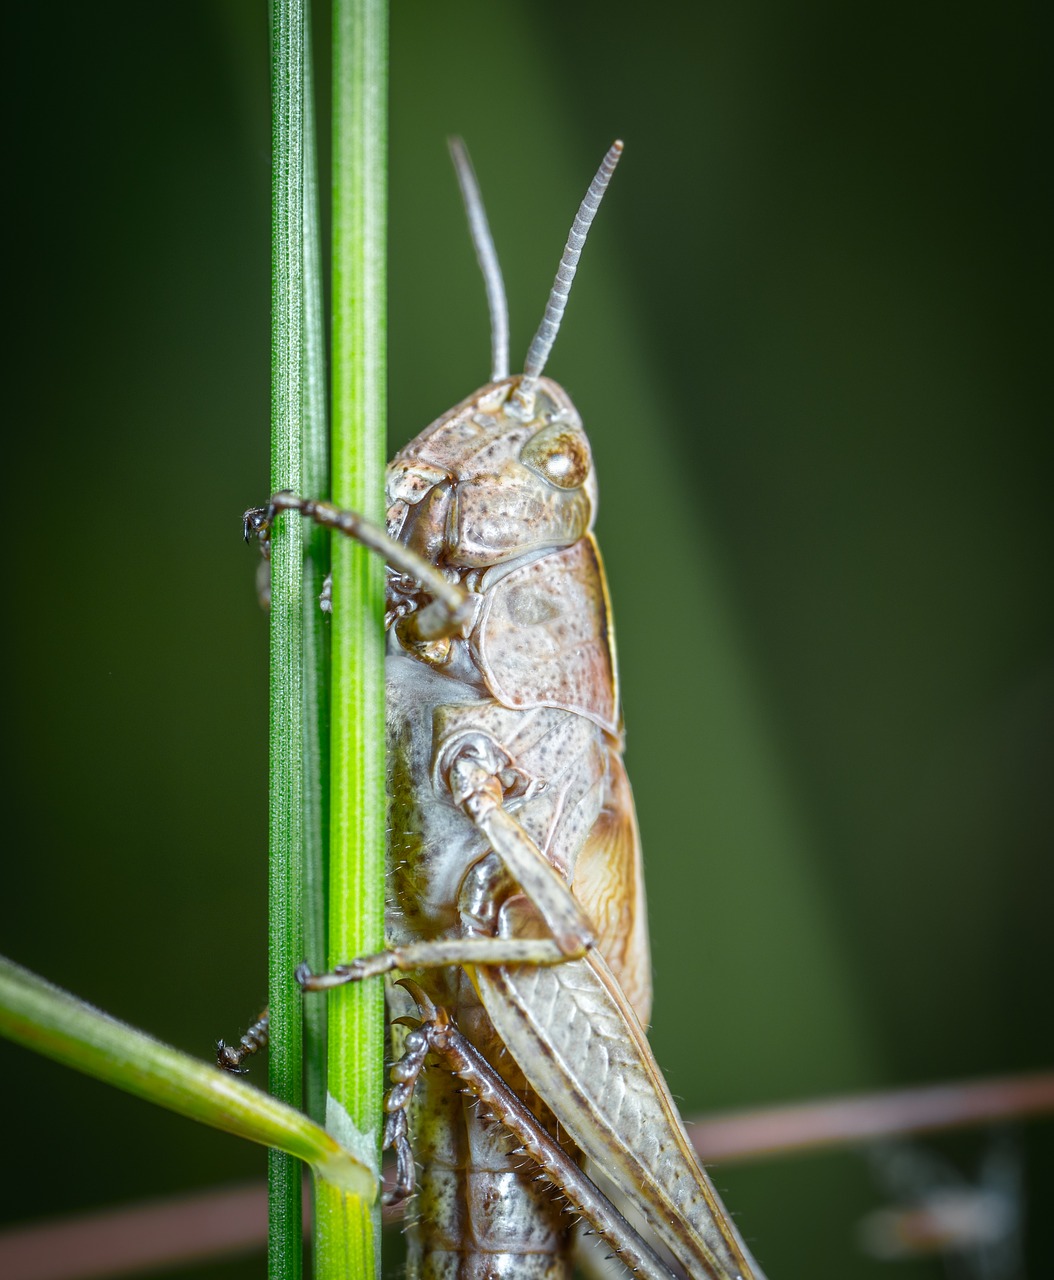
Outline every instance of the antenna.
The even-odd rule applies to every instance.
[[[477,179],[466,146],[460,137],[452,137],[447,140],[463,200],[473,244],[484,279],[491,325],[492,382],[509,376],[509,328],[508,309],[503,279]]]
[[[557,335],[586,236],[623,150],[623,143],[617,140],[612,144],[591,183],[575,217],[548,300],[543,318],[529,348],[525,363],[524,374],[517,390],[517,397],[524,401],[532,394],[534,386],[541,375]]]

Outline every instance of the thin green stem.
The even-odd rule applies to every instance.
[[[329,628],[318,602],[330,563],[328,532],[313,524],[304,530],[306,549],[303,609],[304,657],[304,876],[303,885],[304,957],[314,971],[326,964],[326,881],[328,866],[329,789]],[[323,282],[319,215],[316,141],[310,20],[305,25],[304,135],[304,220],[303,225],[304,303],[302,484],[306,495],[328,497],[330,487]],[[326,1001],[317,999],[304,1002],[305,1052],[305,1093],[307,1113],[321,1123],[325,1118]],[[304,4],[309,19],[311,5]]]
[[[304,875],[302,897],[305,960],[314,971],[326,967],[330,741],[329,628],[318,601],[330,564],[330,536],[320,527],[312,524],[304,530],[306,549],[303,611],[304,657]],[[309,0],[305,0],[304,145],[304,220],[303,224],[304,304],[302,480],[305,494],[328,497],[330,488],[324,304],[315,117],[314,80]],[[326,1108],[327,1008],[325,999],[310,999],[303,1002],[305,1053],[305,1101],[308,1115],[324,1124]],[[319,1187],[316,1183],[312,1221],[316,1229],[320,1218]]]
[[[283,521],[272,534],[272,579],[270,666],[270,726],[269,999],[271,1022],[269,1081],[272,1094],[295,1107],[302,1106],[302,1043],[301,998],[292,975],[304,952],[301,900],[303,831],[303,666],[302,661],[303,573],[302,532],[299,521]],[[272,11],[272,402],[271,489],[301,488],[302,368],[304,304],[303,209],[304,167],[303,133],[305,18],[302,0],[274,0]],[[302,1270],[300,1166],[280,1151],[269,1154],[269,1275],[272,1280],[299,1280]]]
[[[377,522],[383,518],[382,479],[385,448],[386,374],[386,296],[387,5],[384,0],[336,0],[334,7],[333,382],[333,499]],[[333,546],[333,575],[330,903],[330,963],[378,950],[383,944],[384,813],[383,563],[365,550],[343,539]],[[329,1130],[367,1159],[378,1163],[383,1081],[383,993],[379,981],[334,990],[329,997],[329,1055],[327,1119]],[[369,1218],[323,1201],[319,1206],[316,1275],[328,1279],[378,1274],[379,1213]]]

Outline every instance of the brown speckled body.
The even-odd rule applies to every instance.
[[[509,379],[480,391],[432,425],[397,455],[388,468],[388,531],[479,595],[474,620],[458,638],[425,644],[405,643],[399,623],[423,603],[405,577],[391,575],[387,684],[390,879],[387,930],[390,945],[490,930],[465,900],[466,875],[496,860],[476,826],[455,806],[443,779],[443,761],[464,742],[482,740],[501,753],[503,802],[585,906],[609,961],[645,1021],[650,985],[638,843],[632,805],[621,762],[621,734],[610,614],[601,563],[591,534],[597,491],[588,444],[573,404],[557,385],[542,379],[526,412],[511,398],[519,380]],[[415,1096],[411,1126],[420,1184],[411,1215],[411,1275],[422,1280],[568,1280],[571,1220],[552,1191],[511,1149],[509,1135],[464,1095],[447,1069],[426,1066]],[[454,967],[414,975],[433,1000],[453,1013],[459,1027],[557,1137],[563,1136],[546,1106],[530,1090],[483,1008],[470,971]],[[401,990],[392,989],[393,1012],[404,1013]],[[505,903],[493,902],[491,923]]]

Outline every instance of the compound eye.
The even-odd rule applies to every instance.
[[[564,424],[553,424],[538,431],[524,446],[520,454],[520,461],[535,470],[553,485],[565,489],[579,488],[589,476],[591,463],[589,449],[583,432]]]

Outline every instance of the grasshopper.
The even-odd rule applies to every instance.
[[[492,379],[399,450],[387,468],[387,529],[375,528],[354,513],[283,491],[246,515],[246,536],[263,540],[279,514],[290,509],[364,543],[387,559],[387,780],[389,799],[389,898],[385,952],[352,960],[327,974],[298,973],[306,991],[398,972],[413,976],[388,983],[396,1060],[384,1134],[399,1159],[395,1199],[417,1192],[409,1275],[568,1280],[576,1216],[584,1217],[634,1273],[658,1280],[681,1276],[764,1280],[696,1158],[645,1035],[652,994],[640,842],[625,768],[611,609],[593,526],[598,492],[589,443],[568,393],[543,374],[590,225],[622,151],[619,141],[610,148],[575,218],[544,316],[520,375],[509,376],[505,291],[475,178],[464,147],[455,140],[452,152],[487,290],[492,328]],[[221,1051],[235,1068],[265,1034],[258,1023],[239,1048]]]

